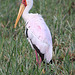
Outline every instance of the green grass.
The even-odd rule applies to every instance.
[[[35,52],[31,49],[31,47],[26,39],[24,32],[25,31],[25,27],[23,19],[21,18],[16,29],[13,28],[16,19],[20,4],[21,4],[21,0],[0,0],[0,75],[40,75],[43,68],[46,68],[46,73],[43,75],[74,75],[75,71],[75,4],[74,0],[34,0],[34,5],[31,11],[30,12],[34,13],[38,13],[42,14],[43,17],[46,23],[50,29],[52,35],[53,43],[53,63],[48,66],[43,65],[43,62],[40,68],[38,68],[38,66],[36,64]]]

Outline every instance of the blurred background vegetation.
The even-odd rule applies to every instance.
[[[21,4],[21,0],[0,0],[0,75],[43,75],[41,71],[42,71],[43,68],[46,68],[46,73],[44,75],[74,75],[75,73],[75,1],[73,0],[34,0],[34,4],[33,7],[30,12],[33,13],[38,13],[42,15],[51,32],[53,41],[53,52],[54,50],[53,57],[53,63],[48,65],[48,66],[43,65],[43,62],[40,68],[38,68],[38,66],[36,64],[35,52],[31,49],[31,47],[26,39],[24,32],[25,30],[25,24],[22,18],[20,20],[16,29],[14,29],[14,24],[16,19],[20,4]]]

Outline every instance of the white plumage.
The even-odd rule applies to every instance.
[[[26,21],[26,25],[25,23],[26,27],[25,25],[26,28],[24,29],[28,29],[28,38],[27,38],[31,45],[34,50],[32,43],[35,44],[42,54],[44,54],[44,59],[46,59],[46,62],[49,63],[52,58],[52,40],[51,35],[49,29],[43,19],[41,15],[37,14],[32,14],[32,13],[28,15],[27,20],[25,16],[27,15],[23,16],[25,15],[22,15],[24,20]],[[23,12],[23,14],[24,14],[24,13]],[[25,32],[26,32],[26,31],[25,30]]]
[[[25,22],[26,22],[25,26],[26,24],[25,29],[25,34],[27,37],[28,41],[29,41],[32,48],[35,49],[35,48],[38,49],[34,51],[37,51],[42,59],[42,56],[44,60],[45,59],[48,64],[52,58],[52,39],[50,31],[44,20],[41,15],[36,13],[36,14],[29,13],[29,12],[33,5],[33,0],[22,0],[22,2],[25,6],[24,12],[23,12],[22,16]],[[37,60],[37,56],[36,54],[36,58]]]

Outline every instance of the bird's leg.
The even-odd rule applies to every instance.
[[[36,59],[36,63],[38,63],[39,65],[38,56],[37,51],[35,49]]]
[[[41,57],[40,56],[39,66],[40,66],[42,61]]]

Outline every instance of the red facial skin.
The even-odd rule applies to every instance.
[[[26,8],[27,4],[26,0],[22,0],[22,2],[25,6]]]

